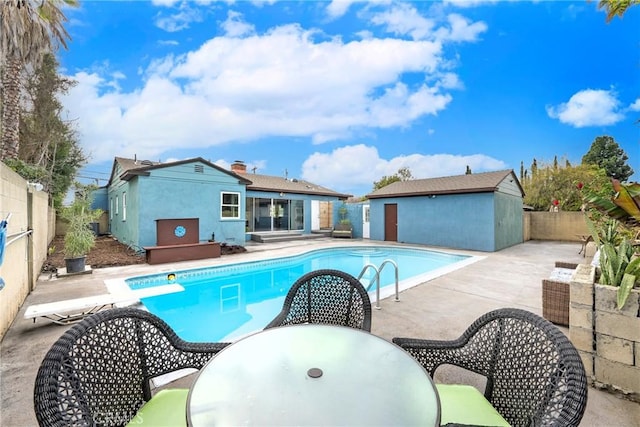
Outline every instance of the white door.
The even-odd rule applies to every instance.
[[[319,230],[320,228],[320,204],[319,200],[312,200],[311,203],[311,230]]]
[[[363,238],[370,238],[370,205],[363,205],[362,216],[363,214]]]

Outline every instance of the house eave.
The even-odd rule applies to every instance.
[[[489,187],[487,188],[461,189],[459,190],[433,191],[402,193],[388,194],[376,195],[372,194],[365,196],[369,199],[396,198],[405,197],[433,196],[440,195],[469,194],[478,193],[492,193],[497,191],[497,187]]]
[[[350,195],[337,193],[314,191],[294,190],[290,189],[274,188],[254,186],[247,186],[247,191],[273,192],[277,193],[282,192],[290,194],[312,195],[323,196],[336,197],[339,199],[346,199],[352,196]]]

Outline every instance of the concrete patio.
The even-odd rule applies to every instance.
[[[454,251],[485,257],[475,263],[402,292],[398,303],[391,298],[381,300],[381,310],[373,310],[372,333],[390,340],[394,336],[421,337],[435,339],[452,339],[457,337],[478,317],[488,311],[502,307],[517,307],[541,314],[541,281],[552,271],[555,261],[585,262],[579,253],[581,243],[530,241],[495,253],[485,253]],[[105,280],[157,272],[248,261],[295,254],[314,248],[339,245],[363,244],[368,242],[353,240],[347,241],[322,238],[313,240],[264,244],[249,244],[247,253],[207,260],[158,265],[138,265],[94,270],[93,274],[52,280],[43,275],[36,288],[28,297],[2,342],[0,348],[0,390],[2,398],[0,413],[0,425],[7,427],[37,425],[33,407],[33,385],[39,364],[52,343],[68,328],[40,319],[36,323],[23,319],[24,310],[30,305],[106,293]],[[581,426],[614,426],[629,427],[640,426],[640,404],[625,400],[607,392],[590,388],[587,407]],[[445,373],[454,377],[457,373]],[[567,334],[567,328],[560,328]]]

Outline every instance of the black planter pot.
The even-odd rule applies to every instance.
[[[78,258],[65,258],[67,273],[77,273],[85,271],[85,258],[87,257],[83,256]]]

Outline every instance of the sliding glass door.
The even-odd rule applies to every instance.
[[[253,232],[284,231],[295,230],[302,230],[304,227],[304,202],[299,200],[264,198],[255,198],[247,197],[246,226],[246,232]]]

